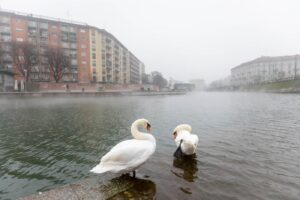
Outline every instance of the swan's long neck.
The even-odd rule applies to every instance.
[[[132,124],[131,128],[131,132],[134,138],[138,140],[147,140],[154,141],[155,143],[155,139],[151,134],[140,132],[138,129],[138,127],[142,125],[144,123],[140,121],[136,121]]]

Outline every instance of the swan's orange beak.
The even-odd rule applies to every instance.
[[[146,128],[149,133],[151,133],[151,125],[148,123],[147,122],[147,127]]]

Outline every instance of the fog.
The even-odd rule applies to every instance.
[[[82,1],[78,0],[53,0],[49,1],[31,0],[22,1],[18,0],[1,0],[0,4],[1,8],[79,21],[105,29],[113,34],[146,65],[146,71],[159,70],[167,77],[185,81],[196,78],[203,78],[208,82],[230,75],[230,68],[234,67],[243,62],[262,56],[292,55],[300,52],[300,28],[299,24],[300,18],[300,2],[295,0],[266,0],[262,1],[258,0],[228,0],[224,1],[210,0],[191,0],[187,1],[171,0],[93,0]]]

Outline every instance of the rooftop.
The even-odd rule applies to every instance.
[[[275,57],[267,56],[262,56],[253,60],[243,63],[231,69],[232,70],[242,67],[252,64],[257,63],[267,62],[282,61],[291,60],[300,59],[300,55],[298,54],[294,55],[282,56],[273,56]]]

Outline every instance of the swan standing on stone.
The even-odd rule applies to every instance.
[[[98,173],[110,172],[117,173],[122,173],[122,174],[126,173],[133,172],[133,177],[135,177],[135,170],[140,166],[146,162],[155,151],[156,147],[156,141],[154,137],[150,134],[141,132],[138,129],[143,127],[150,133],[151,131],[151,126],[148,120],[144,119],[139,119],[132,123],[131,130],[132,136],[136,139],[126,140],[119,143],[115,146],[105,155],[101,159],[100,163],[91,170],[91,172]]]
[[[197,148],[198,142],[198,136],[193,134],[191,134],[192,130],[192,128],[190,125],[186,124],[181,124],[176,127],[173,132],[173,139],[174,139],[177,146],[178,147],[174,154],[175,157],[180,157],[182,156],[195,154]]]

